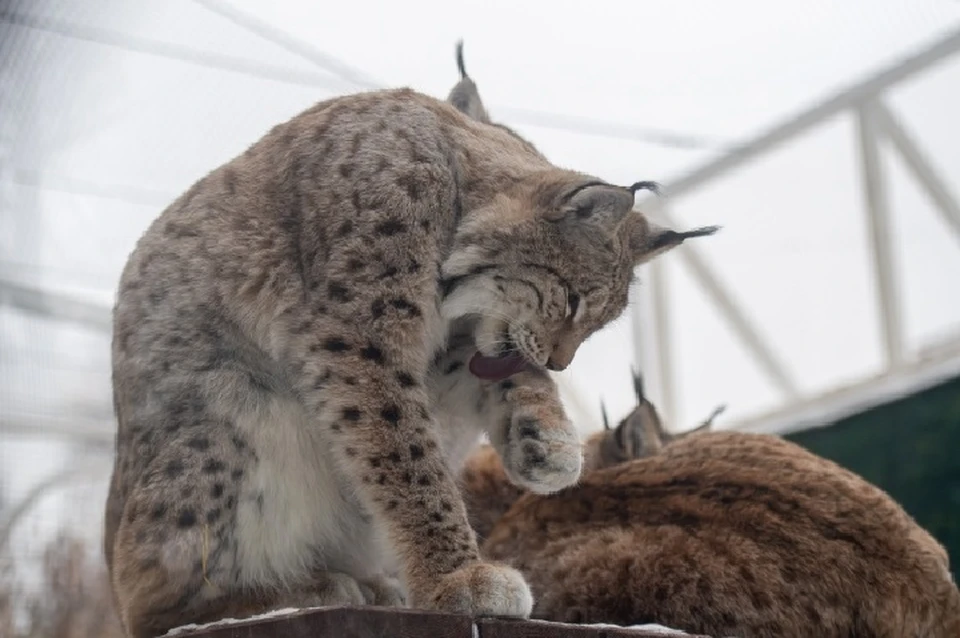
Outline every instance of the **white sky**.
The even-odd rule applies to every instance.
[[[371,1],[333,2],[234,0],[233,4],[390,86],[406,85],[442,98],[457,79],[452,50],[457,39],[466,39],[466,62],[494,117],[518,129],[557,163],[627,184],[640,178],[669,181],[718,153],[672,149],[632,140],[588,136],[513,121],[517,109],[549,112],[634,127],[661,129],[728,142],[740,142],[960,26],[960,2],[948,0],[856,0],[783,3],[758,0],[538,2]],[[18,51],[12,75],[25,90],[12,100],[8,125],[13,162],[2,175],[3,273],[52,286],[73,288],[109,304],[123,262],[140,233],[168,202],[211,169],[239,153],[274,124],[348,87],[330,77],[330,90],[254,78],[19,27],[19,37],[31,36]],[[698,245],[807,392],[817,392],[873,371],[881,360],[852,119],[842,116],[795,142],[673,203],[672,212],[687,225],[722,223],[724,232]],[[675,259],[666,257],[674,325],[679,408],[676,427],[687,427],[721,402],[730,404],[729,421],[771,407],[779,400]],[[905,295],[908,341],[912,348],[960,325],[960,250],[895,157],[887,153],[900,280]],[[311,63],[244,31],[191,0],[105,0],[97,5],[62,1],[22,2],[17,10],[306,73],[325,74]],[[95,394],[109,411],[108,357],[101,339],[50,329],[42,343],[29,337],[31,327],[9,320],[4,329],[32,372],[15,378],[24,400],[59,405]],[[951,187],[960,194],[960,55],[891,93],[890,103]],[[633,357],[629,321],[624,319],[583,346],[569,374],[596,419],[601,395],[616,419],[632,406],[628,370]],[[79,194],[94,188],[109,191],[111,196]]]

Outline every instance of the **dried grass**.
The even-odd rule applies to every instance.
[[[124,638],[113,604],[105,567],[99,560],[90,560],[90,553],[84,543],[63,534],[45,548],[42,564],[43,585],[40,591],[27,594],[20,585],[11,566],[0,567],[0,636],[14,638]]]

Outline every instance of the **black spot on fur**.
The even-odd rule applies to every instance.
[[[385,311],[385,302],[381,299],[375,299],[371,304],[371,313],[373,318],[376,319],[382,317]]]
[[[444,371],[444,374],[450,375],[463,367],[463,363],[459,361],[455,361],[450,363]]]
[[[424,455],[424,451],[423,447],[417,444],[411,444],[409,448],[412,460],[416,460],[422,458]]]
[[[392,425],[396,427],[400,421],[401,415],[400,410],[396,404],[390,404],[383,407],[381,411],[381,417]]]
[[[383,353],[379,348],[371,344],[359,351],[363,359],[369,360],[382,365],[385,361]]]
[[[215,508],[208,511],[206,515],[206,519],[208,524],[213,524],[219,519],[221,512],[220,508]]]
[[[328,285],[328,295],[332,301],[347,302],[351,300],[352,296],[347,288],[340,282],[330,282]]]
[[[210,442],[208,438],[202,437],[195,437],[188,441],[187,446],[193,449],[202,451],[207,450],[210,446]]]
[[[421,486],[427,486],[431,485],[431,481],[429,477],[425,475],[423,475],[419,477],[417,482]]]
[[[505,391],[515,388],[515,383],[511,380],[507,379],[500,383],[500,388]]]
[[[350,234],[353,230],[353,224],[352,220],[348,219],[341,223],[337,231],[338,237],[343,237]]]
[[[397,275],[399,271],[395,266],[391,266],[386,268],[381,275],[381,278],[389,278],[393,277]]]
[[[340,175],[344,178],[349,178],[353,171],[354,167],[352,163],[346,162],[339,166],[339,171]]]
[[[211,498],[219,498],[223,495],[224,487],[223,483],[215,483],[212,487],[210,492]]]
[[[181,475],[184,469],[183,463],[178,460],[173,460],[168,463],[165,469],[166,475],[170,478],[175,478]]]
[[[391,301],[391,305],[397,309],[403,311],[408,311],[410,315],[416,317],[421,315],[421,311],[418,307],[407,300],[400,298]]]
[[[204,463],[202,468],[204,472],[209,474],[213,474],[221,472],[225,470],[225,466],[223,462],[219,460],[212,458],[208,458]]]
[[[540,440],[540,431],[538,422],[535,419],[526,418],[519,420],[518,427],[518,433],[521,438],[528,438],[536,440]]]
[[[196,522],[196,516],[194,511],[190,509],[185,509],[180,512],[177,521],[177,526],[182,529],[192,527]]]
[[[436,511],[431,513],[431,519],[437,522],[442,522],[444,519],[444,515],[440,512]]]
[[[323,342],[323,348],[328,351],[333,352],[342,352],[350,350],[350,346],[340,337],[330,337]]]
[[[405,190],[409,198],[414,201],[419,201],[421,198],[421,184],[414,174],[407,173],[397,178],[396,183],[397,185]]]
[[[398,452],[394,451],[387,455],[387,458],[390,462],[395,463],[399,463],[401,460],[400,454]]]
[[[389,500],[386,505],[386,510],[391,510],[396,509],[396,508],[399,504],[400,503],[396,500]]]
[[[351,258],[347,263],[346,267],[349,272],[356,272],[363,268],[365,264],[364,261],[358,258]]]
[[[392,219],[379,223],[375,228],[376,232],[381,235],[388,236],[392,236],[400,233],[406,230],[406,225],[398,220]]]
[[[416,382],[413,377],[409,374],[405,372],[398,372],[396,376],[398,381],[402,387],[408,388],[416,385]]]
[[[360,410],[356,407],[348,407],[343,409],[342,416],[345,420],[355,422],[360,419]]]
[[[243,475],[245,470],[238,468],[231,471],[231,479],[235,481],[239,480]]]
[[[151,512],[151,520],[157,521],[164,517],[167,511],[167,507],[166,504],[160,504],[155,506]]]
[[[369,462],[371,467],[376,469],[381,467],[382,463],[380,459],[376,457],[372,457],[368,459]]]

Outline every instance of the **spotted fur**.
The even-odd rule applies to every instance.
[[[589,435],[584,442],[583,474],[617,465],[633,459],[648,457],[661,452],[665,446],[686,437],[708,431],[712,428],[714,420],[723,410],[722,405],[695,428],[681,433],[670,432],[665,426],[654,404],[645,396],[641,377],[634,373],[634,384],[638,405],[612,429],[603,410],[604,429]],[[527,490],[511,481],[496,450],[491,445],[482,445],[467,460],[461,473],[461,489],[471,526],[481,541],[486,538],[497,522]]]
[[[657,623],[697,634],[749,638],[785,638],[869,636],[879,638],[951,638],[960,635],[960,593],[952,580],[946,551],[885,493],[852,473],[789,442],[773,436],[718,431],[680,439],[663,446],[656,454],[585,474],[579,485],[550,496],[524,495],[494,524],[481,550],[486,558],[510,563],[525,575],[535,596],[534,617],[556,621],[618,624]]]
[[[114,317],[113,382],[118,427],[116,460],[107,504],[105,550],[121,620],[131,636],[153,636],[175,625],[285,606],[344,603],[402,605],[482,615],[526,616],[532,604],[528,588],[516,570],[482,561],[454,479],[465,456],[486,430],[514,482],[546,493],[574,483],[580,474],[582,450],[546,370],[566,368],[582,340],[622,312],[635,266],[703,231],[680,233],[657,228],[633,208],[633,191],[549,163],[529,142],[489,122],[473,83],[463,74],[456,106],[404,88],[328,99],[273,129],[243,154],[205,176],[165,210],[141,238],[123,270]],[[479,351],[488,357],[519,351],[528,368],[499,383],[480,381],[465,362]]]

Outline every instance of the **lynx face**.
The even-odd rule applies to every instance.
[[[635,190],[656,186],[646,181],[627,187],[612,185],[590,176],[570,171],[551,170],[518,178],[460,226],[453,251],[442,267],[442,313],[448,321],[461,320],[471,322],[478,353],[470,362],[470,370],[481,379],[500,380],[529,366],[563,371],[571,362],[581,342],[623,312],[635,267],[691,238],[715,233],[715,227],[678,232],[657,227],[642,214],[633,211]],[[461,81],[452,91],[448,101],[473,119],[493,127],[473,81],[465,73],[461,49],[457,49]],[[529,148],[530,143],[499,125]]]

